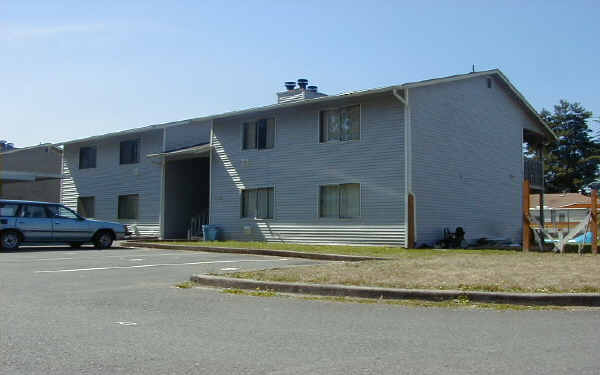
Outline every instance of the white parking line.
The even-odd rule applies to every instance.
[[[71,260],[74,258],[39,258],[41,259],[36,259],[36,261],[45,261],[62,260]]]
[[[269,259],[254,260],[233,260],[211,261],[180,263],[149,264],[142,265],[126,266],[93,267],[93,268],[66,269],[60,270],[38,270],[33,273],[54,273],[69,272],[92,271],[101,270],[124,269],[128,269],[145,268],[167,266],[184,266],[189,265],[212,264],[230,263],[251,262],[274,262],[287,261],[287,259],[279,259],[273,260]]]

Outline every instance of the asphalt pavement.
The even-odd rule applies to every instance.
[[[344,303],[280,297],[256,297],[226,294],[217,290],[200,288],[178,289],[175,284],[189,279],[192,274],[293,266],[320,263],[310,260],[246,255],[146,249],[113,249],[105,250],[46,247],[0,253],[0,374],[382,374],[597,374],[600,368],[598,310],[564,311],[507,311],[404,307],[395,305]]]

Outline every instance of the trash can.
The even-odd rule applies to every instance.
[[[218,240],[220,230],[219,229],[216,225],[204,225],[202,226],[203,232],[203,240],[206,241],[214,241]]]

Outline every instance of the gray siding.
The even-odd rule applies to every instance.
[[[130,224],[136,235],[145,236],[159,236],[160,201],[161,189],[161,164],[157,160],[147,158],[146,155],[162,151],[162,129],[132,135],[111,137],[94,143],[81,143],[65,145],[63,167],[64,176],[61,189],[61,202],[72,209],[77,209],[77,197],[82,196],[94,196],[96,219],[118,221],[118,195],[139,194],[138,220],[119,220],[125,224]],[[119,165],[120,141],[140,138],[140,162],[136,164]],[[94,144],[97,148],[97,168],[79,169],[79,148]]]
[[[390,94],[357,101],[340,100],[337,104],[313,105],[273,111],[251,117],[238,117],[214,121],[211,190],[211,222],[223,228],[226,238],[293,242],[340,243],[405,244],[405,228],[404,217],[405,207],[403,106]],[[333,144],[319,144],[319,111],[326,108],[361,103],[361,141]],[[320,184],[361,183],[361,217],[354,219],[325,219],[318,216],[318,194]],[[240,219],[240,190],[246,188],[271,187],[275,189],[275,211],[273,220]],[[268,150],[241,150],[241,125],[245,120],[275,116],[276,122],[275,148]]]
[[[486,238],[508,238],[518,242],[521,229],[521,193],[523,177],[522,160],[522,133],[524,128],[540,129],[531,117],[498,80],[494,79],[492,89],[487,88],[485,76],[470,79],[412,89],[409,94],[412,117],[412,189],[415,195],[416,207],[416,234],[417,244],[426,243],[432,245],[441,238],[443,228],[448,227],[452,230],[462,225],[468,239]]]
[[[0,153],[0,169],[10,171],[34,172],[60,175],[62,154],[59,150],[53,147],[42,146],[26,149]],[[29,200],[55,202],[59,202],[60,190],[60,179],[29,182],[0,183],[0,198],[7,199]]]
[[[165,150],[173,150],[209,142],[210,140],[210,121],[191,121],[187,124],[174,126],[166,129],[166,135]]]

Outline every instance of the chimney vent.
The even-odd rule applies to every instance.
[[[306,90],[306,88],[308,84],[308,80],[306,79],[298,79],[297,81],[298,85],[302,90]]]
[[[294,90],[296,85],[296,82],[292,81],[287,81],[286,83],[285,81],[285,86],[288,91]]]
[[[297,80],[297,86],[296,82],[288,81],[284,82],[286,90],[281,92],[277,92],[277,102],[278,104],[294,102],[303,100],[308,99],[313,99],[321,97],[326,96],[326,94],[318,92],[318,87],[315,85],[308,86],[308,79],[301,79],[303,78]]]

